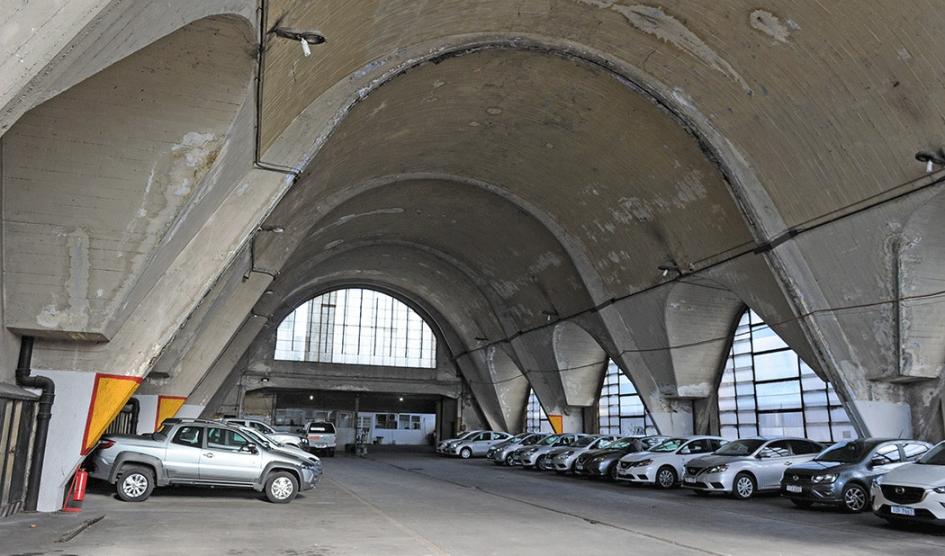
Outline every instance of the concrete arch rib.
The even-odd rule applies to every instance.
[[[569,405],[578,406],[592,406],[598,398],[603,377],[610,358],[594,337],[578,325],[571,322],[563,322],[555,326],[553,333],[553,348],[566,398]]]
[[[367,192],[399,183],[415,181],[436,181],[454,183],[476,188],[498,196],[511,203],[542,224],[568,254],[578,271],[587,290],[595,304],[603,301],[608,298],[599,275],[590,261],[590,257],[581,242],[555,220],[550,213],[511,190],[494,183],[468,176],[436,172],[413,172],[395,175],[379,176],[350,187],[321,199],[318,206],[319,214],[327,215],[333,210]]]
[[[677,89],[657,80],[641,68],[585,43],[537,34],[470,33],[443,37],[415,44],[365,64],[339,81],[308,106],[269,146],[264,155],[266,160],[304,171],[355,106],[384,85],[422,64],[485,49],[500,49],[532,51],[581,61],[603,70],[632,92],[644,96],[660,107],[699,142],[708,158],[716,164],[730,185],[732,195],[741,208],[752,232],[758,241],[774,238],[787,227],[746,157],[711,123],[711,118],[701,112],[696,104]],[[311,143],[299,140],[315,137]]]

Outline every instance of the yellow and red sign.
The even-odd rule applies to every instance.
[[[160,395],[158,398],[155,422],[155,431],[160,430],[164,420],[175,416],[186,401],[186,397],[176,396],[168,396]]]
[[[562,434],[563,430],[563,419],[562,415],[548,415],[548,420],[555,434]]]
[[[94,381],[82,444],[82,455],[88,454],[95,446],[108,427],[126,404],[141,382],[141,378],[137,377],[96,373]]]

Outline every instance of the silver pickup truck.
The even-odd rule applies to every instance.
[[[103,437],[88,463],[90,476],[115,484],[118,497],[125,501],[138,502],[147,499],[155,487],[181,484],[186,485],[235,487],[251,488],[264,494],[272,503],[289,503],[301,491],[314,488],[323,472],[320,463],[283,451],[257,445],[236,427],[224,423],[192,419],[167,419],[159,432],[147,435],[111,435]]]

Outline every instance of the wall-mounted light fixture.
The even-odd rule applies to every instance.
[[[282,27],[276,27],[270,32],[276,36],[287,39],[299,41],[305,58],[311,55],[310,45],[316,45],[325,43],[326,39],[323,35],[316,31],[306,31]]]
[[[667,277],[670,272],[674,272],[678,274],[681,274],[678,264],[674,261],[671,260],[669,263],[663,264],[658,266],[658,269],[662,271],[662,275],[664,278]]]
[[[918,161],[926,163],[926,172],[929,173],[933,172],[934,166],[938,166],[940,168],[945,167],[945,150],[941,149],[936,153],[925,151],[920,151],[916,153],[915,157]]]

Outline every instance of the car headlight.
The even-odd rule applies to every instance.
[[[636,467],[647,466],[652,464],[654,460],[650,459],[646,459],[638,461],[634,462],[631,462],[631,466]]]
[[[812,482],[817,483],[834,483],[837,479],[839,475],[830,473],[831,474],[827,474],[817,475],[812,478]]]
[[[726,471],[729,467],[725,464],[721,464],[723,465],[718,465],[710,468],[706,470],[706,473],[709,474],[720,473]]]
[[[944,494],[945,494],[945,486],[941,486],[932,489],[935,493]]]

